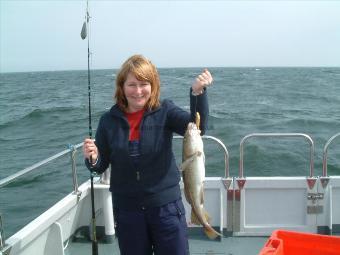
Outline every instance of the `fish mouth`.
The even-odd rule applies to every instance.
[[[189,129],[187,130],[197,130],[197,127],[195,123],[191,122],[189,123],[187,128]]]
[[[191,121],[188,125],[187,130],[189,135],[192,136],[196,135],[200,135],[201,131],[197,128],[196,124],[192,122]]]

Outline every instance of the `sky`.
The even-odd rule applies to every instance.
[[[268,1],[212,1],[137,1],[93,0],[89,2],[90,22],[90,33],[91,69],[110,69],[119,68],[128,57],[134,54],[143,54],[159,67],[236,67],[249,66],[253,67],[274,66],[325,66],[340,67],[340,1],[280,1],[276,0]],[[86,11],[86,0],[48,0],[32,1],[0,0],[0,72],[50,71],[61,70],[87,70],[87,41],[79,38]]]

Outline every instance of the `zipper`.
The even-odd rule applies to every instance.
[[[142,152],[141,154],[142,147],[142,141],[144,126],[143,128],[145,117],[145,113],[146,115],[145,111],[144,114],[141,120],[140,126],[139,129],[140,134],[139,143],[139,150],[141,156]]]
[[[182,214],[182,213],[179,207],[175,201],[175,206],[178,213],[178,217],[181,218]]]
[[[140,179],[140,172],[138,170],[136,173],[136,180],[139,181]]]

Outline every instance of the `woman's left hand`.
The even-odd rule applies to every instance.
[[[192,85],[192,89],[194,94],[198,95],[203,93],[203,89],[208,86],[212,84],[213,80],[213,78],[211,74],[208,69],[204,69],[203,72],[196,77],[194,82]]]

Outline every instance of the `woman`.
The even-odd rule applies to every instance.
[[[208,105],[206,87],[212,83],[212,76],[206,68],[194,81],[190,90],[190,98],[191,114],[181,109],[168,100],[160,101],[160,80],[156,67],[147,59],[140,55],[133,55],[123,64],[117,76],[116,81],[115,105],[101,117],[96,134],[96,140],[84,139],[84,153],[87,167],[92,171],[103,173],[111,163],[111,177],[110,190],[112,194],[116,232],[120,249],[122,255],[148,255],[152,254],[161,255],[180,255],[189,254],[185,214],[179,186],[180,176],[172,150],[172,139],[173,133],[184,135],[188,123],[194,120],[195,112],[199,111],[201,118],[201,130],[203,135],[206,127],[208,115]]]

